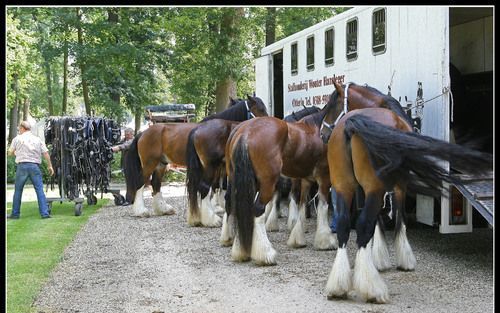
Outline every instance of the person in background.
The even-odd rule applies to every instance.
[[[113,152],[123,151],[127,151],[129,148],[134,138],[134,130],[131,128],[126,128],[124,132],[124,141],[120,144],[112,147]]]
[[[43,189],[42,173],[40,167],[42,161],[41,156],[47,161],[49,174],[52,176],[54,173],[47,147],[43,141],[31,132],[31,125],[27,120],[20,123],[18,130],[19,133],[12,141],[11,145],[8,151],[8,155],[15,155],[16,170],[15,185],[15,189],[13,197],[13,205],[11,214],[6,217],[10,219],[18,219],[20,216],[22,193],[26,182],[29,177],[36,192],[40,216],[44,219],[50,217],[47,201]]]
[[[123,170],[124,160],[127,152],[129,149],[132,142],[134,138],[134,130],[131,128],[126,128],[124,131],[124,141],[120,144],[112,147],[112,151],[117,152],[122,151],[121,160],[121,166],[123,172]],[[128,205],[132,202],[132,200],[130,196],[127,191],[127,193],[125,198],[125,202],[121,205],[125,206]]]

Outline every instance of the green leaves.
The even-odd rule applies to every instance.
[[[11,78],[16,73],[21,96],[31,100],[32,114],[45,115],[48,109],[47,80],[50,76],[54,114],[61,114],[62,109],[64,68],[63,54],[68,49],[68,112],[78,111],[84,101],[82,95],[82,79],[86,80],[89,91],[91,110],[123,122],[127,115],[142,111],[144,106],[166,102],[195,103],[199,114],[203,115],[215,102],[216,86],[221,82],[229,79],[237,83],[237,97],[252,93],[255,79],[253,61],[259,54],[265,42],[265,26],[270,10],[260,7],[83,7],[78,10],[74,7],[19,7],[7,9],[7,50],[8,108],[12,107],[14,99]],[[333,15],[339,9],[314,7],[300,8],[276,8],[276,39],[282,38]],[[77,26],[81,27],[81,44],[78,39]],[[51,73],[48,77],[43,68],[50,68]]]

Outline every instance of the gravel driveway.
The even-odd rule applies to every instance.
[[[33,304],[39,313],[71,312],[107,313],[214,312],[458,312],[493,312],[493,231],[487,228],[475,229],[473,233],[444,235],[437,230],[419,224],[408,227],[408,236],[417,260],[415,272],[400,272],[394,268],[381,274],[390,291],[391,303],[381,305],[358,302],[354,299],[338,301],[328,301],[324,289],[336,251],[316,251],[312,249],[315,219],[307,219],[307,247],[295,250],[287,247],[286,218],[280,218],[280,232],[269,233],[269,237],[278,253],[277,266],[259,267],[250,262],[237,264],[230,260],[230,249],[219,244],[220,228],[201,228],[188,226],[185,219],[186,199],[183,186],[162,187],[163,194],[177,211],[177,215],[146,218],[130,217],[131,207],[116,207],[112,202],[98,211],[79,232]],[[351,234],[349,249],[351,266],[354,262],[355,232]],[[387,231],[387,236],[390,254],[394,263],[393,232]],[[145,203],[150,207],[152,199],[147,196]]]

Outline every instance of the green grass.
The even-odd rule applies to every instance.
[[[48,278],[50,273],[61,260],[65,248],[74,238],[76,234],[87,221],[90,216],[109,201],[108,199],[99,199],[96,205],[89,206],[84,202],[81,216],[75,216],[74,202],[53,202],[51,213],[52,219],[40,219],[37,202],[23,202],[21,209],[21,218],[17,220],[8,220],[6,225],[7,245],[7,313],[19,313],[36,312],[31,306],[35,298]],[[13,203],[6,203],[9,214]]]

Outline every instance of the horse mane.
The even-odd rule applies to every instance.
[[[327,108],[326,104],[324,108],[320,110],[318,107],[318,111],[314,113],[310,114],[300,119],[300,122],[302,122],[308,125],[315,126],[320,126],[326,114],[327,111],[326,106]]]
[[[239,121],[243,121],[247,119],[247,111],[245,103],[245,100],[242,100],[234,104],[223,111],[221,112],[210,115],[204,118],[201,122],[204,122],[213,119],[219,119]]]
[[[309,107],[305,107],[304,109],[294,112],[293,112],[289,115],[288,115],[282,120],[289,122],[294,122],[298,121],[304,117],[315,113],[321,110],[317,107],[313,106]]]

